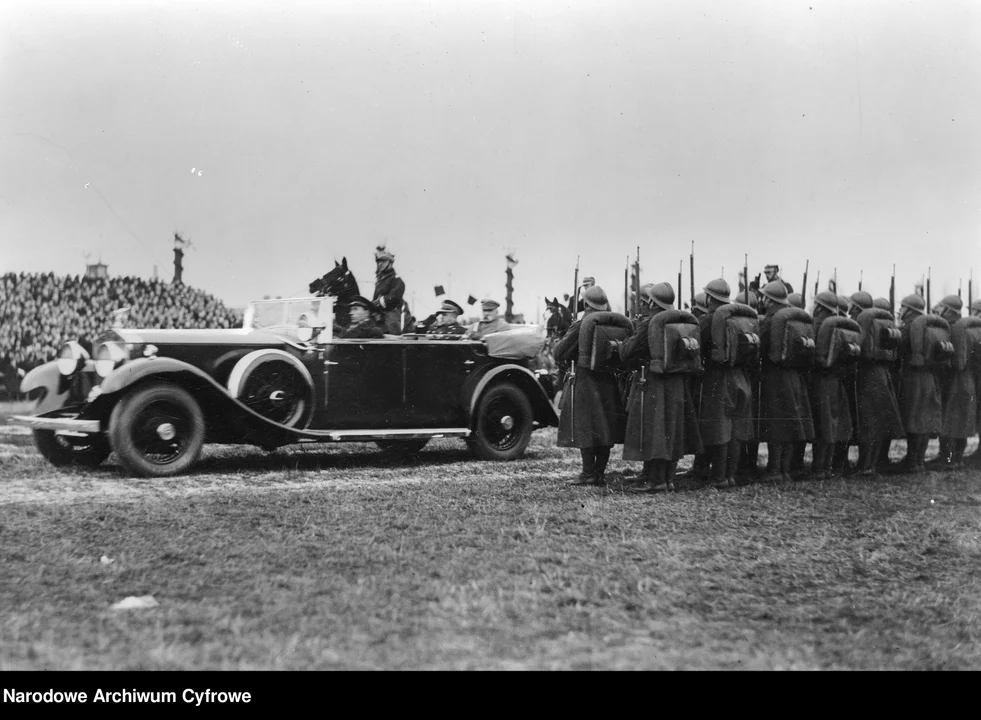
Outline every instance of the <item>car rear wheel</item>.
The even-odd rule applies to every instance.
[[[482,459],[500,461],[512,460],[521,456],[529,444],[533,428],[534,418],[531,404],[525,393],[515,385],[508,383],[503,383],[488,389],[481,397],[478,404],[473,436],[467,439],[467,444],[475,455]]]
[[[380,440],[376,441],[376,445],[384,452],[395,456],[404,457],[416,455],[428,444],[430,438],[423,438],[421,439],[389,440]]]
[[[110,442],[124,467],[135,475],[146,477],[162,477],[180,474],[191,468],[200,456],[204,444],[206,424],[200,406],[186,390],[170,383],[155,383],[137,388],[120,400],[113,410],[110,420]]]
[[[33,433],[35,445],[42,456],[53,465],[60,467],[71,466],[89,467],[93,468],[98,466],[110,455],[111,450],[103,435],[82,437],[58,435],[52,430],[35,429]]]

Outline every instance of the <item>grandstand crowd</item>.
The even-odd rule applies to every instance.
[[[184,285],[129,276],[121,277],[57,276],[53,273],[8,273],[0,276],[0,372],[7,376],[12,371],[26,371],[55,358],[65,339],[81,339],[83,347],[111,327],[113,311],[128,307],[129,311],[120,324],[126,327],[180,328],[230,328],[240,325],[238,314],[212,295]]]

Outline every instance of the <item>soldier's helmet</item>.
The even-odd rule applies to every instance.
[[[901,302],[901,308],[920,314],[924,314],[925,310],[925,302],[923,298],[917,294],[912,294],[905,297]]]
[[[777,304],[785,306],[789,305],[788,295],[786,287],[783,282],[779,281],[768,282],[762,289],[761,294],[767,299]]]
[[[970,311],[971,315],[977,316],[981,316],[981,299],[973,301],[970,306]]]
[[[849,299],[850,306],[857,306],[861,310],[872,309],[874,301],[872,297],[868,292],[863,291],[859,291],[852,294]]]
[[[815,305],[824,308],[833,314],[837,314],[838,308],[837,296],[833,293],[829,291],[822,291],[814,298]]]
[[[589,307],[598,311],[609,311],[610,308],[607,295],[603,289],[599,285],[594,285],[586,290],[583,297],[584,303]]]
[[[787,296],[788,304],[793,307],[804,309],[804,301],[803,297],[801,293],[792,293]]]
[[[837,295],[836,297],[838,308],[839,315],[846,316],[848,315],[848,311],[850,306],[850,302],[848,297],[843,295]]]
[[[945,310],[949,311],[952,315],[960,316],[963,308],[963,301],[957,294],[944,297],[939,304],[939,308],[941,311]]]
[[[707,296],[726,304],[731,303],[730,298],[731,290],[728,282],[721,278],[717,278],[709,282],[703,289]]]
[[[693,312],[705,314],[708,312],[706,293],[701,291],[694,296],[694,303]]]
[[[892,312],[892,307],[890,302],[887,298],[883,298],[875,298],[873,302],[873,307],[891,312]]]
[[[649,304],[656,305],[662,309],[667,310],[673,309],[675,300],[675,295],[672,286],[668,283],[646,284],[641,292]]]

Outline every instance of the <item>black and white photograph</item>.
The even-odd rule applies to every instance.
[[[263,683],[167,681],[155,696],[136,676],[73,696],[75,671],[257,671],[838,671],[981,670],[981,3],[971,0],[8,0],[0,4],[0,660],[4,704],[243,705],[273,697]]]

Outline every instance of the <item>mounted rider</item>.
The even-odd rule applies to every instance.
[[[393,265],[395,256],[387,250],[384,243],[380,243],[375,250],[376,270],[376,280],[372,301],[382,316],[384,333],[399,336],[402,332],[403,324],[401,318],[405,288],[404,282],[396,275]]]

